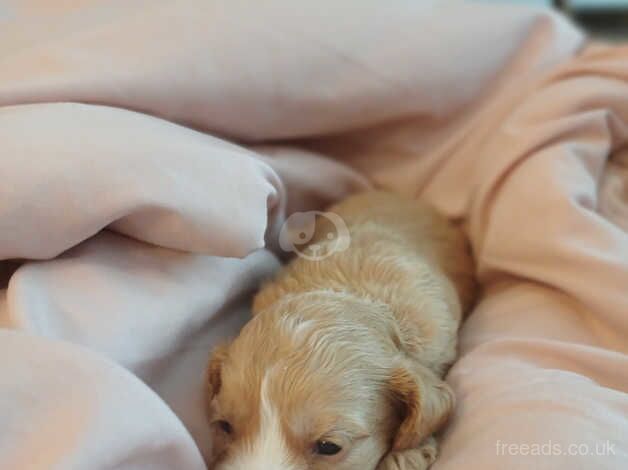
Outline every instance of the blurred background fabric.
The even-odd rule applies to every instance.
[[[532,6],[547,7],[553,7],[560,10],[570,16],[581,26],[595,37],[607,40],[618,41],[628,41],[628,0],[474,0],[482,2],[503,3],[514,3]]]

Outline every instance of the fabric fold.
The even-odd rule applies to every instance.
[[[0,330],[0,421],[2,428],[0,440],[0,460],[3,468],[31,470],[40,469],[84,468],[161,469],[183,468],[193,470],[205,469],[202,458],[189,434],[169,408],[145,385],[124,369],[83,348],[24,334]]]
[[[252,251],[263,247],[267,226],[280,220],[283,188],[275,173],[248,150],[204,134],[149,116],[104,106],[60,103],[2,107],[0,111],[0,140],[2,144],[4,181],[0,191],[0,259],[19,258],[49,259],[107,227],[120,233],[163,247],[220,256],[244,257]]]

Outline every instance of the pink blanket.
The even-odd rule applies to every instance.
[[[210,347],[246,322],[250,292],[278,266],[277,233],[286,214],[319,208],[371,183],[424,199],[465,224],[477,259],[483,297],[461,331],[461,357],[447,377],[459,397],[456,413],[443,437],[442,454],[434,469],[628,469],[628,48],[587,45],[581,33],[560,17],[543,10],[466,3],[389,1],[193,0],[0,0],[0,260],[22,259],[27,262],[0,261],[0,337],[0,469],[202,469],[210,444],[202,410],[203,370]]]

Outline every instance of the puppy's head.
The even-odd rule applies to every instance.
[[[340,293],[322,292],[291,296],[267,308],[254,317],[233,342],[214,351],[208,370],[208,411],[213,434],[213,464],[217,470],[272,470],[374,469],[386,453],[415,447],[443,423],[452,407],[452,396],[447,386],[430,371],[409,363],[399,351],[399,334],[386,307]]]

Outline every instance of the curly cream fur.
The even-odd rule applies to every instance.
[[[215,463],[218,469],[253,468],[236,462],[283,462],[277,470],[336,469],[395,470],[428,468],[436,456],[436,444],[431,435],[444,425],[454,404],[453,392],[441,378],[455,357],[457,331],[465,311],[469,310],[475,294],[472,260],[462,231],[430,208],[408,199],[385,192],[369,192],[351,197],[328,210],[341,216],[350,230],[350,248],[318,261],[296,258],[259,292],[253,303],[254,317],[233,343],[220,349],[210,362],[209,385],[210,419],[230,421],[234,430],[229,436],[216,429]],[[316,440],[330,440],[344,447],[338,456],[321,456],[312,451]],[[312,243],[334,243],[325,236],[334,228],[326,221],[317,225]],[[275,451],[251,450],[276,440]],[[265,421],[274,423],[270,432]]]

